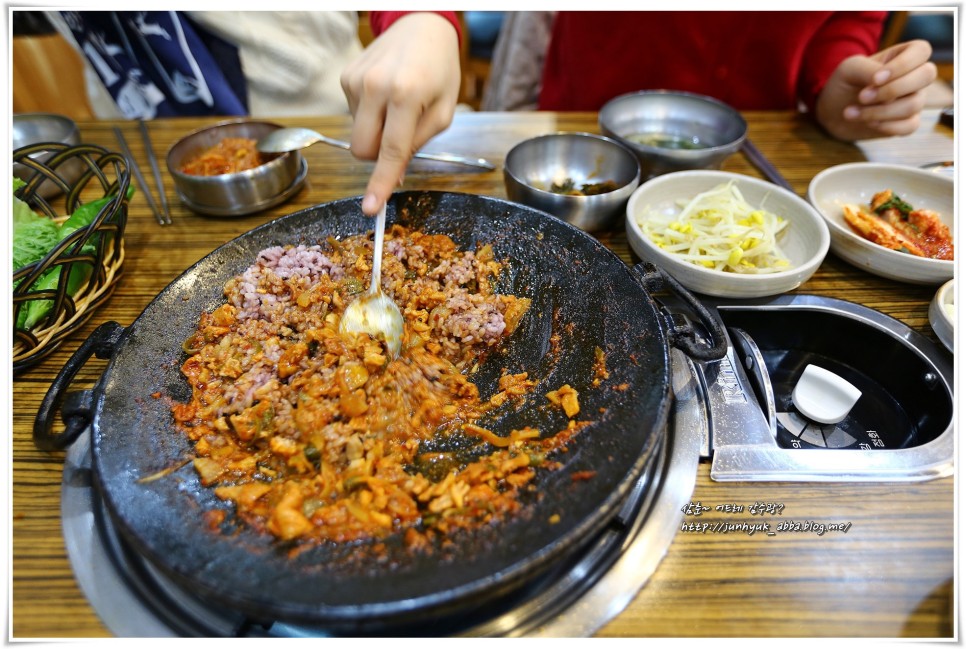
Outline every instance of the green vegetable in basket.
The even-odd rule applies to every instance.
[[[25,202],[13,195],[14,229],[13,237],[14,259],[14,271],[26,265],[43,259],[58,243],[80,229],[90,225],[103,207],[113,199],[113,195],[89,202],[77,208],[66,221],[59,225],[45,216],[36,214]],[[30,330],[47,316],[53,305],[53,300],[43,299],[34,299],[21,306],[16,323],[17,328]],[[71,265],[67,285],[67,293],[73,297],[79,292],[89,277],[93,267],[88,263],[78,262]],[[62,267],[56,266],[39,276],[30,288],[34,291],[57,290]],[[95,255],[98,236],[94,235],[82,247],[79,253]],[[14,177],[13,192],[25,183]],[[133,194],[133,187],[129,187],[127,194],[129,199]]]
[[[57,223],[45,216],[36,214],[28,204],[13,195],[13,228],[12,257],[14,271],[43,258],[56,244],[59,239],[59,227]],[[14,192],[26,183],[21,180],[13,177],[13,188]]]

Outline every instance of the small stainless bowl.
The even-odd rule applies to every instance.
[[[692,93],[662,90],[654,90],[626,94],[615,98],[606,103],[599,112],[598,121],[602,133],[620,142],[635,152],[640,160],[643,179],[675,171],[695,169],[718,169],[726,158],[740,149],[747,135],[747,123],[735,109],[713,98]]]
[[[66,116],[49,113],[28,113],[14,115],[12,121],[12,146],[14,150],[27,146],[43,143],[55,143],[73,146],[80,143],[80,134],[77,124]],[[69,186],[74,184],[86,167],[82,161],[75,157],[67,160],[56,168],[55,172]],[[54,182],[47,180],[38,187],[37,194],[45,199],[57,195],[61,190]],[[14,176],[26,182],[37,172],[20,163],[14,163],[12,171]],[[30,158],[44,164],[54,155],[54,151],[40,151],[30,154]]]
[[[504,167],[504,180],[508,198],[551,214],[586,231],[596,231],[610,226],[622,214],[628,199],[639,184],[640,168],[637,159],[630,150],[611,139],[590,133],[561,132],[528,139],[514,146],[506,156]],[[569,182],[578,187],[590,183],[601,183],[607,181],[615,183],[617,188],[605,193],[586,195],[569,195],[551,191],[551,187]]]
[[[189,159],[229,137],[259,139],[282,126],[270,122],[247,120],[230,120],[197,130],[182,138],[168,150],[166,163],[182,202],[194,211],[215,216],[235,216],[249,214],[272,206],[289,197],[305,176],[305,163],[303,157],[298,151],[277,155],[256,168],[235,173],[207,176],[193,175],[182,172],[181,168]]]

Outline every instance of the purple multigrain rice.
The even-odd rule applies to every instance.
[[[238,326],[220,342],[234,358],[223,367],[238,368],[238,375],[225,378],[224,401],[217,409],[219,416],[234,414],[249,408],[261,398],[270,398],[277,404],[284,402],[288,406],[276,407],[276,415],[287,410],[296,399],[279,384],[277,365],[284,351],[306,330],[321,327],[326,311],[300,309],[295,304],[296,295],[318,283],[324,275],[336,283],[346,278],[359,262],[354,258],[346,258],[344,249],[333,250],[319,245],[272,246],[261,251],[252,265],[225,285],[227,302],[237,308]],[[441,354],[456,363],[470,345],[482,349],[496,345],[505,334],[507,324],[504,315],[506,306],[501,295],[479,290],[474,281],[482,274],[480,263],[472,251],[453,251],[441,257],[432,257],[426,247],[408,238],[395,239],[387,233],[386,249],[389,255],[384,266],[383,287],[405,309],[408,301],[434,294],[437,300],[423,306],[435,314],[430,319],[432,337],[442,345]],[[362,241],[356,249],[371,254],[371,241]],[[319,366],[318,372],[326,374],[331,371]]]

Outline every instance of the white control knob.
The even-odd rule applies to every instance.
[[[855,386],[833,373],[816,365],[808,364],[792,392],[792,401],[801,414],[816,422],[824,424],[834,424],[843,420],[862,394]]]

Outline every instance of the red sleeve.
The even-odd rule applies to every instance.
[[[813,111],[819,94],[834,71],[842,61],[851,56],[858,55],[869,56],[878,51],[880,41],[887,12],[834,12],[811,39],[805,52],[798,81],[798,91],[809,110]]]
[[[403,11],[372,11],[369,15],[370,25],[375,35],[378,36],[397,20],[405,15],[417,12]],[[450,22],[456,31],[459,38],[462,38],[460,22],[456,12],[451,12],[441,11],[436,13]]]

